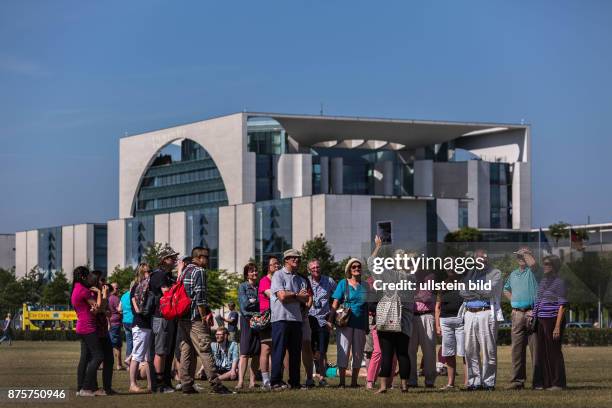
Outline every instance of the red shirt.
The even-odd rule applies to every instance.
[[[76,283],[71,296],[71,302],[77,315],[76,333],[83,335],[94,333],[96,330],[96,317],[90,309],[89,299],[95,300],[94,293],[83,285],[79,283]]]

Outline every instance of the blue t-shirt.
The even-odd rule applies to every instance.
[[[126,291],[121,297],[120,300],[122,308],[122,323],[127,324],[133,324],[133,315],[132,311],[130,295],[130,291]]]
[[[511,293],[511,306],[514,308],[519,308],[521,309],[534,307],[538,290],[538,284],[535,275],[528,266],[522,271],[518,268],[512,272],[508,278],[504,286],[504,290]]]
[[[332,296],[333,299],[337,300],[341,305],[343,303],[351,309],[351,314],[349,318],[348,327],[365,330],[368,328],[367,297],[367,289],[366,284],[360,282],[356,289],[349,284],[348,299],[344,299],[346,290],[347,280],[343,279],[338,284]]]

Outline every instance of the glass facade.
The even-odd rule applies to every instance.
[[[468,203],[466,202],[459,201],[458,204],[458,227],[461,228],[468,227]]]
[[[135,210],[136,216],[196,209],[204,207],[215,207],[227,205],[227,197],[222,179],[216,165],[205,149],[191,140],[183,139],[168,145],[161,150],[145,174],[137,198]]]
[[[218,208],[205,208],[203,209],[186,211],[186,248],[187,252],[197,246],[209,248],[209,267],[212,269],[218,269],[218,243],[219,219]]]
[[[108,274],[107,265],[107,225],[94,225],[94,253],[93,266],[95,270],[100,270],[105,276]]]
[[[135,266],[142,261],[142,259],[147,247],[153,243],[155,238],[154,224],[154,216],[150,215],[146,215],[144,216],[139,216],[126,220],[126,249],[125,254],[126,258],[125,263],[126,266]]]
[[[490,163],[490,197],[491,217],[490,222],[491,228],[511,228],[512,224],[512,190],[510,164],[497,162],[495,163]]]
[[[249,118],[247,124],[247,129],[248,151],[258,154],[271,155],[278,155],[286,153],[286,144],[287,136],[284,130],[277,121],[267,118]]]
[[[54,274],[62,268],[62,228],[60,227],[38,229],[38,267],[45,281],[51,280]]]
[[[286,250],[291,248],[292,238],[292,199],[282,199],[280,200],[275,200],[259,202],[255,203],[255,256],[256,262],[261,263],[261,259],[262,253],[264,261],[269,255],[274,255],[282,259],[282,253]]]
[[[311,149],[313,170],[313,194],[330,193],[321,189],[321,157],[328,157],[330,162],[334,158],[342,158],[343,189],[342,194],[363,195],[383,195],[383,186],[376,187],[378,182],[382,179],[383,172],[388,161],[393,170],[393,182],[392,195],[399,196],[413,196],[413,163],[406,161],[397,151],[383,150],[332,148],[315,147]]]

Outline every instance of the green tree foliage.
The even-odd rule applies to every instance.
[[[151,269],[155,269],[158,265],[160,261],[160,253],[164,246],[163,244],[156,242],[148,245],[143,256],[142,261],[148,264]]]
[[[53,280],[45,285],[42,290],[41,303],[47,305],[68,305],[70,296],[70,285],[63,271],[60,270],[54,275]]]
[[[14,313],[22,307],[22,303],[25,298],[25,296],[22,285],[16,279],[14,270],[8,270],[0,269],[0,316],[4,316],[8,312]]]
[[[327,241],[323,235],[319,235],[310,240],[305,242],[301,248],[302,260],[299,267],[299,273],[303,276],[308,276],[307,266],[308,262],[313,259],[318,258],[322,273],[330,275],[337,265],[332,254]]]
[[[560,221],[559,222],[549,225],[549,232],[551,236],[555,239],[555,245],[558,245],[559,239],[567,239],[569,236],[569,224],[564,222]]]
[[[120,293],[127,291],[130,287],[131,283],[135,276],[135,271],[133,267],[129,266],[125,268],[120,268],[116,266],[109,278],[109,283],[118,283]]]
[[[237,297],[237,289],[242,279],[240,275],[230,274],[223,270],[207,270],[206,280],[207,278],[208,302],[212,308],[218,308],[230,302],[234,302],[238,306]]]
[[[456,231],[447,233],[444,240],[446,242],[482,242],[482,234],[478,229],[470,227],[464,227]]]
[[[36,266],[26,273],[26,276],[20,279],[19,281],[23,289],[25,297],[24,301],[31,303],[40,303],[42,296],[42,291],[44,283],[42,278],[42,274],[38,267]]]

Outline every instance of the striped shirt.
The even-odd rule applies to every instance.
[[[534,316],[542,318],[552,318],[557,317],[560,305],[568,305],[567,294],[567,287],[565,281],[557,275],[551,275],[550,276],[544,275],[539,285],[534,310]]]
[[[183,272],[183,282],[186,293],[192,300],[191,307],[191,312],[190,314],[191,320],[198,320],[202,318],[198,309],[198,306],[208,307],[207,296],[207,292],[206,271],[202,268],[194,264],[189,264]]]

